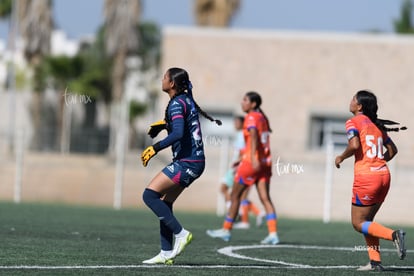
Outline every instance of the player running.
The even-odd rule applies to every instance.
[[[390,173],[387,164],[397,153],[397,148],[386,132],[389,131],[396,131],[407,128],[387,128],[385,124],[399,124],[388,120],[382,120],[377,118],[377,99],[375,95],[368,91],[363,90],[357,92],[350,102],[350,112],[355,115],[346,122],[346,128],[348,141],[348,145],[342,154],[336,157],[335,162],[336,167],[340,169],[340,164],[346,159],[355,155],[354,177],[351,216],[353,226],[355,230],[364,234],[370,261],[366,266],[362,266],[357,270],[372,270],[379,271],[383,270],[381,262],[379,239],[383,239],[393,241],[398,251],[398,255],[401,260],[405,258],[406,252],[404,240],[405,232],[401,230],[393,230],[373,221],[376,214],[384,201],[390,186]]]
[[[142,163],[146,167],[149,160],[161,150],[171,146],[174,160],[152,179],[143,193],[143,202],[156,214],[160,221],[161,252],[153,258],[142,261],[146,264],[173,264],[175,257],[179,255],[192,240],[192,233],[184,229],[173,214],[173,204],[180,194],[186,188],[203,173],[205,166],[204,148],[198,113],[221,126],[221,121],[215,120],[202,110],[195,101],[192,94],[192,86],[187,72],[180,68],[170,68],[164,75],[162,82],[162,90],[169,95],[170,100],[166,108],[164,120],[155,123],[150,126],[148,133],[152,138],[156,137],[162,129],[166,129],[169,134],[166,138],[145,149],[141,154]]]
[[[229,241],[231,237],[231,230],[239,210],[241,195],[249,186],[256,185],[259,197],[265,209],[269,235],[260,242],[263,244],[275,244],[279,243],[277,231],[277,218],[274,206],[270,198],[269,189],[272,172],[272,166],[269,137],[271,131],[267,117],[260,108],[262,101],[261,96],[256,92],[248,92],[243,98],[241,105],[243,111],[247,114],[244,123],[243,130],[246,146],[239,166],[238,166],[234,180],[235,182],[231,194],[231,205],[221,229],[213,230],[207,230],[207,234],[214,238],[220,238],[225,241]]]

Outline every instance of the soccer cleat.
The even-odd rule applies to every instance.
[[[247,222],[238,222],[233,225],[233,229],[248,229],[250,228],[250,224]]]
[[[263,221],[266,215],[265,213],[260,213],[260,214],[256,216],[256,226],[259,227],[263,224]]]
[[[280,242],[277,233],[273,233],[269,234],[266,238],[261,241],[261,244],[268,244],[275,245],[279,243]]]
[[[161,251],[159,254],[152,258],[147,260],[145,260],[141,263],[148,264],[162,264],[171,265],[174,263],[174,259],[170,257],[165,256]]]
[[[223,229],[218,229],[216,230],[208,230],[206,231],[207,235],[208,235],[213,238],[219,238],[227,242],[230,240],[231,236],[231,234],[229,230]]]
[[[397,249],[399,258],[402,260],[404,259],[406,255],[405,240],[405,232],[402,230],[397,230],[393,232],[392,236],[394,244]]]
[[[359,271],[383,271],[384,269],[380,262],[372,261],[370,261],[367,265],[363,266],[361,266],[356,270]]]
[[[171,258],[174,258],[182,253],[183,249],[184,250],[188,244],[190,244],[193,238],[192,233],[187,231],[187,233],[182,237],[176,237],[173,250],[171,256]]]

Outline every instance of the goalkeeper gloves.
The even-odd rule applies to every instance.
[[[155,144],[146,148],[142,153],[141,156],[142,163],[144,167],[146,167],[149,161],[152,157],[156,155],[159,149],[158,143],[156,144]]]
[[[159,121],[152,123],[149,128],[147,132],[147,133],[151,138],[155,138],[163,129],[166,129],[166,124],[165,120],[159,120]]]

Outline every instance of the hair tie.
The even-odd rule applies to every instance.
[[[191,81],[188,81],[187,88],[188,93],[191,99],[193,99],[192,89],[193,87]]]

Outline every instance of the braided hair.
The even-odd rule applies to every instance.
[[[394,127],[390,128],[385,125],[399,125],[399,123],[394,121],[383,119],[378,119],[377,114],[378,108],[376,95],[371,92],[366,90],[361,90],[357,92],[356,97],[357,102],[362,105],[362,110],[363,114],[367,116],[380,130],[387,132],[394,131],[398,132],[400,130],[406,130],[407,128],[405,126],[401,127]]]
[[[251,92],[247,92],[246,95],[249,99],[250,102],[252,102],[256,103],[256,109],[261,113],[262,113],[267,123],[269,130],[269,132],[272,132],[268,118],[261,108],[260,107],[262,103],[262,99],[260,95],[257,92],[253,91],[249,91]]]
[[[188,74],[185,70],[180,68],[172,67],[167,70],[167,72],[171,81],[174,82],[177,93],[171,98],[166,108],[165,113],[165,119],[167,119],[168,109],[170,104],[175,97],[180,95],[186,93],[192,101],[198,113],[204,117],[220,126],[222,123],[221,121],[212,117],[207,113],[203,110],[201,108],[193,98],[192,88],[193,88]]]

